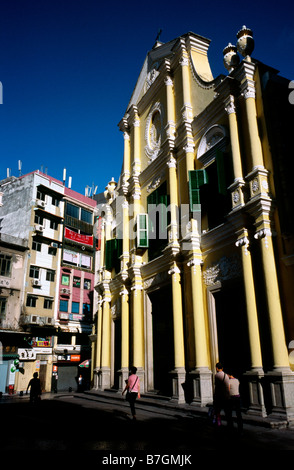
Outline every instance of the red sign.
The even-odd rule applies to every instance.
[[[93,247],[93,236],[87,235],[83,235],[75,232],[65,227],[64,233],[64,237],[67,239],[74,241],[74,242]]]
[[[79,362],[80,360],[80,355],[71,355],[70,357],[70,361],[73,362]]]

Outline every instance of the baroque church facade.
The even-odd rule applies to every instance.
[[[287,112],[293,112],[286,93],[288,81],[279,77],[278,72],[251,57],[254,47],[252,31],[244,26],[238,33],[236,46],[229,44],[223,51],[227,74],[213,78],[207,54],[210,40],[190,32],[167,43],[157,42],[147,56],[126,111],[119,125],[124,137],[124,154],[122,171],[118,182],[111,180],[105,191],[105,203],[100,205],[98,222],[100,237],[100,265],[95,288],[98,294],[98,304],[92,350],[93,366],[93,385],[96,390],[122,389],[131,365],[137,366],[142,393],[166,396],[180,403],[188,402],[197,406],[205,406],[212,401],[215,364],[221,360],[225,370],[239,378],[244,401],[249,412],[261,415],[282,415],[292,419],[294,380],[288,346],[294,334],[293,281],[293,219],[292,215],[293,190],[290,184],[287,140],[289,136]]]

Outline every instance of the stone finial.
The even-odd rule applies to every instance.
[[[237,48],[239,53],[249,61],[251,60],[250,57],[254,49],[254,43],[253,34],[252,30],[244,25],[241,30],[238,31],[237,36]]]
[[[239,64],[240,60],[240,59],[237,53],[237,47],[230,43],[224,48],[223,52],[224,58],[224,65],[226,69],[230,72]]]

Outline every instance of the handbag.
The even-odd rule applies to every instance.
[[[137,382],[138,378],[139,377],[137,377],[135,382],[132,387],[130,391],[129,389],[126,394],[126,401],[130,401],[131,397],[131,394],[133,389]]]

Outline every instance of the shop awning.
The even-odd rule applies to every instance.
[[[80,364],[79,363],[79,367],[89,368],[90,366],[91,361],[92,360],[88,359],[84,361]]]

